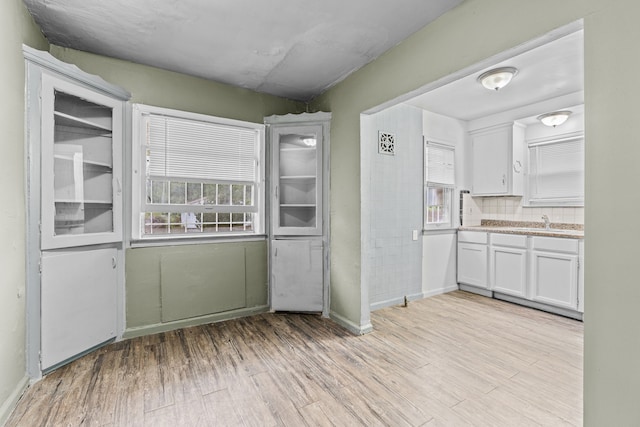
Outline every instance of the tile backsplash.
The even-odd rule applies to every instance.
[[[584,224],[584,207],[522,207],[522,197],[473,197],[466,194],[463,197],[464,202],[463,219],[463,226],[473,226],[480,225],[481,220],[502,220],[517,221],[542,222],[541,215],[547,215],[552,223]]]

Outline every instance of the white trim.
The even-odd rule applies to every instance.
[[[362,325],[358,325],[346,318],[340,315],[333,311],[330,311],[329,317],[338,324],[350,332],[355,335],[363,335],[369,333],[373,331],[373,327],[371,323],[369,323]]]
[[[219,242],[235,237],[242,239],[262,236],[266,230],[266,158],[266,128],[264,124],[238,120],[142,104],[133,104],[131,109],[132,113],[131,174],[131,213],[128,212],[131,226],[129,235],[125,236],[125,240],[130,241],[131,247],[154,246],[162,246],[161,242],[173,244],[179,240],[189,240],[196,244],[211,241]],[[155,212],[162,211],[163,206],[145,205],[143,198],[146,190],[143,176],[145,168],[145,158],[143,154],[142,136],[144,116],[149,114],[235,127],[257,131],[258,143],[257,152],[258,160],[256,165],[257,175],[255,183],[254,206],[249,207],[235,206],[214,206],[200,207],[195,211],[224,213],[241,211],[246,212],[257,211],[256,220],[254,225],[255,233],[226,233],[222,234],[208,233],[181,234],[174,237],[163,236],[157,238],[152,235],[143,235],[141,228],[141,213],[151,208]],[[182,210],[186,211],[186,207],[181,205],[171,205],[171,211]],[[154,241],[148,245],[141,242]]]
[[[458,284],[453,284],[442,288],[429,291],[425,292],[422,293],[423,298],[427,298],[442,294],[443,294],[458,290],[459,288]]]
[[[243,242],[266,241],[268,237],[264,234],[236,235],[223,235],[201,234],[199,239],[194,239],[189,236],[179,235],[175,235],[171,237],[165,235],[157,237],[146,237],[142,239],[131,240],[129,247],[136,248],[170,246],[209,244],[230,243]]]
[[[94,89],[120,100],[128,101],[131,96],[129,92],[118,86],[112,84],[104,80],[100,76],[86,73],[75,65],[58,60],[48,52],[35,49],[23,44],[22,48],[24,58],[30,62],[36,64],[45,69],[59,73],[66,77],[79,81]]]
[[[370,305],[370,310],[375,311],[384,308],[396,305],[402,305],[405,301],[405,297],[409,301],[413,301],[418,300],[423,298],[423,293],[422,292],[404,296],[392,298],[387,300],[374,303]]]
[[[29,377],[25,375],[18,383],[14,389],[0,407],[0,426],[3,426],[9,418],[16,406],[19,400],[27,389],[29,385]]]

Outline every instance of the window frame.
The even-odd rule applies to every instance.
[[[580,131],[541,138],[526,141],[526,162],[527,168],[525,180],[525,193],[523,206],[528,207],[584,207],[584,176],[585,166],[584,159],[582,164],[583,184],[582,196],[550,198],[552,197],[540,198],[532,198],[532,179],[534,179],[531,172],[531,168],[532,157],[531,152],[532,148],[546,145],[568,143],[581,140],[583,153],[585,149],[585,137],[584,132]]]
[[[255,123],[142,104],[132,104],[132,118],[131,209],[131,238],[133,243],[170,241],[173,245],[176,241],[191,242],[249,239],[264,238],[266,221],[265,174],[265,124]],[[149,115],[164,116],[177,119],[252,130],[256,132],[256,148],[255,180],[250,182],[218,182],[214,180],[182,179],[178,182],[231,185],[253,185],[252,204],[242,211],[255,213],[252,231],[226,231],[168,234],[144,234],[144,213],[176,214],[194,212],[185,205],[157,204],[153,206],[153,210],[148,210],[147,196],[146,155],[146,139],[147,133],[144,118]],[[231,198],[228,205],[197,205],[196,212],[204,214],[213,213],[229,213],[230,219],[233,212],[238,213],[239,205],[232,205]],[[233,187],[229,187],[230,195]]]
[[[437,141],[424,137],[423,150],[423,160],[424,164],[423,169],[423,231],[446,229],[450,229],[454,228],[455,193],[456,185],[456,150],[455,145],[444,142]],[[430,146],[440,150],[446,150],[451,152],[452,160],[452,168],[451,175],[452,180],[449,182],[438,182],[429,180],[428,159],[428,149]],[[449,194],[444,196],[449,198],[448,203],[449,210],[446,221],[434,223],[427,223],[427,212],[428,208],[427,203],[427,191],[431,188],[441,188],[444,192]]]

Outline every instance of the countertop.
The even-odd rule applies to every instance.
[[[582,224],[551,223],[549,229],[545,229],[544,223],[538,222],[510,221],[492,220],[483,220],[479,226],[463,226],[458,228],[458,230],[465,231],[481,231],[494,233],[513,234],[563,238],[584,239],[584,228]]]

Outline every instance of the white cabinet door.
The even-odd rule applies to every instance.
[[[321,239],[315,240],[272,240],[271,245],[271,271],[272,275],[271,306],[274,311],[282,311],[319,312],[323,310],[323,247]]]
[[[472,132],[472,194],[477,195],[523,195],[523,172],[524,128],[519,125],[511,123]]]
[[[458,282],[484,288],[488,288],[487,265],[488,265],[487,254],[487,245],[470,243],[458,243]]]
[[[577,310],[578,274],[578,255],[557,253],[533,250],[531,253],[531,266],[532,300],[556,306]]]
[[[273,194],[272,221],[273,234],[277,236],[292,235],[322,235],[323,165],[323,126],[318,124],[290,126],[272,126],[271,131],[272,155],[272,182]]]
[[[499,292],[523,298],[527,298],[527,249],[523,249],[492,246],[490,252],[490,277],[491,289],[496,292]]]
[[[510,151],[510,140],[505,134],[503,130],[474,136],[472,142],[472,183],[473,195],[507,194],[507,171],[509,167],[508,157],[507,156]]]
[[[42,160],[41,183],[41,249],[49,249],[115,242],[122,241],[121,223],[122,193],[121,167],[123,102],[53,75],[44,73],[42,77],[41,98],[41,156]]]
[[[117,248],[56,252],[42,252],[41,307],[41,369],[45,371],[115,337],[117,328]]]

